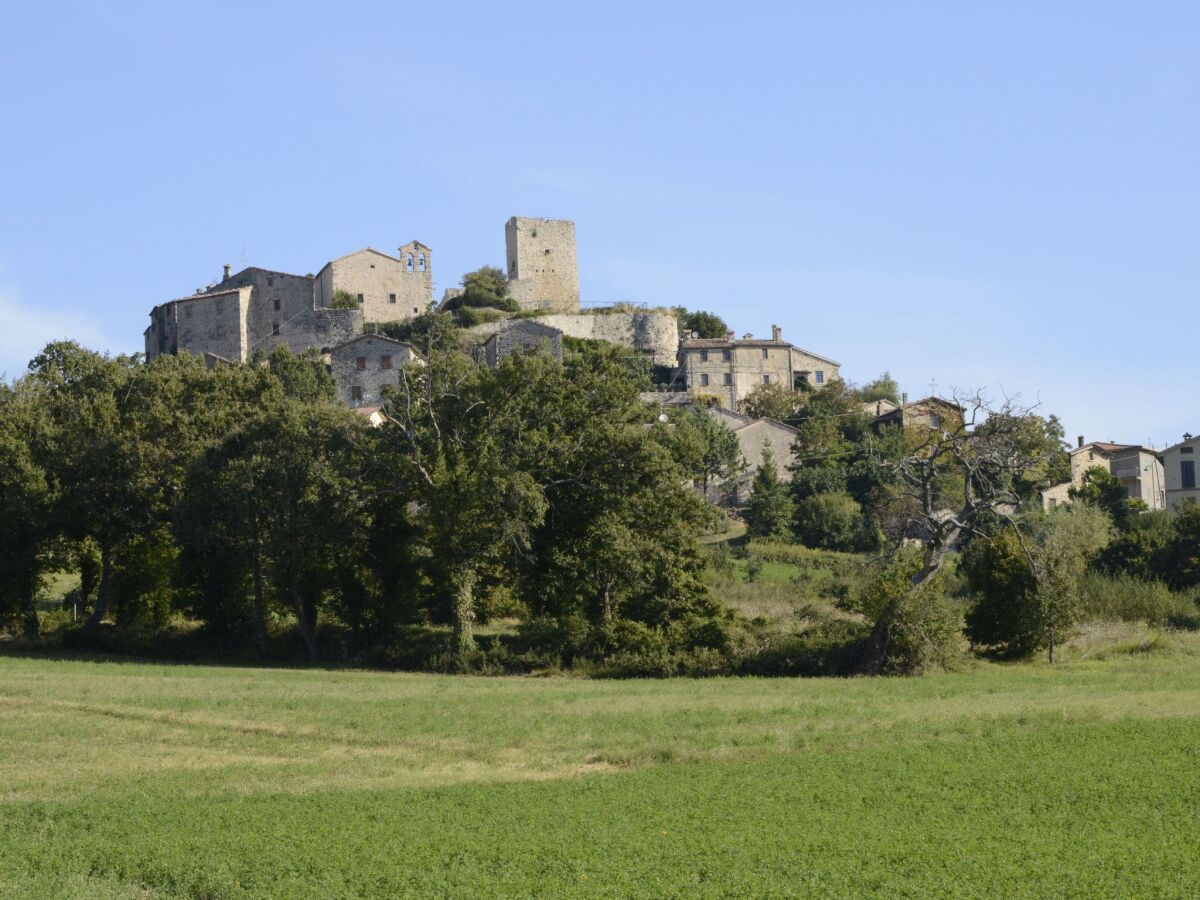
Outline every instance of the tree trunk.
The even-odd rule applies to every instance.
[[[317,659],[317,646],[314,632],[312,626],[308,620],[307,607],[298,583],[294,583],[292,589],[293,606],[297,621],[299,633],[303,641],[309,661],[314,663]]]
[[[473,651],[476,646],[474,635],[475,613],[474,591],[478,577],[471,567],[465,565],[458,568],[451,577],[453,592],[453,631],[454,647],[457,652]]]
[[[862,675],[879,675],[882,671],[890,649],[894,603],[880,615],[873,627],[862,656],[856,669],[856,673]]]
[[[1049,631],[1048,650],[1048,660],[1051,665],[1053,665],[1055,661],[1054,655],[1055,645],[1055,639],[1054,630],[1052,627]]]
[[[36,588],[30,590],[27,596],[24,612],[23,621],[23,626],[24,636],[28,639],[32,640],[38,638],[40,627],[36,606]]]
[[[267,659],[270,648],[269,636],[267,628],[262,567],[260,555],[256,553],[253,576],[254,586],[254,607],[259,655],[261,659]]]
[[[94,631],[99,627],[107,612],[109,589],[112,566],[111,552],[108,542],[103,542],[100,547],[101,557],[101,571],[95,607],[85,624],[85,631]]]

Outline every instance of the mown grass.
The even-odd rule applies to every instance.
[[[996,896],[1191,896],[1200,836],[1200,645],[1190,636],[1165,635],[1151,649],[1128,649],[1150,635],[1130,632],[1099,662],[1096,635],[1063,666],[973,664],[968,671],[915,679],[589,681],[581,679],[489,678],[0,658],[0,896]]]

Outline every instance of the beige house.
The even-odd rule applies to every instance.
[[[339,400],[353,408],[373,408],[382,406],[384,388],[399,385],[401,368],[411,363],[423,365],[424,361],[410,344],[380,335],[362,335],[335,347],[329,353],[329,367],[336,383]]]
[[[1173,516],[1186,501],[1200,504],[1200,490],[1197,479],[1198,458],[1200,458],[1200,437],[1185,433],[1183,441],[1164,450],[1162,456],[1165,475],[1165,507]]]
[[[432,304],[432,250],[414,239],[399,248],[398,256],[394,257],[371,248],[366,248],[328,262],[316,275],[313,282],[314,303],[317,308],[331,307],[336,292],[343,291],[355,298],[365,322],[386,322],[406,320],[429,310]]]
[[[864,409],[869,406],[884,410],[871,424],[878,429],[892,424],[906,429],[919,427],[928,428],[939,428],[944,422],[956,420],[961,425],[964,410],[960,405],[937,397],[928,397],[920,400],[896,406],[889,401],[877,401],[864,405]]]
[[[1102,442],[1086,442],[1080,437],[1074,450],[1070,452],[1071,482],[1053,486],[1042,492],[1043,507],[1047,510],[1070,502],[1069,491],[1082,485],[1087,469],[1099,466],[1121,480],[1128,498],[1142,500],[1150,510],[1161,510],[1165,507],[1164,469],[1162,456],[1155,450],[1138,445],[1130,445]]]
[[[797,347],[783,340],[779,326],[772,326],[772,339],[756,339],[750,334],[737,341],[731,333],[726,339],[685,338],[679,345],[679,376],[692,396],[715,395],[726,408],[735,409],[758,385],[781,384],[792,390],[801,381],[818,388],[839,378],[840,363]]]
[[[743,504],[752,493],[752,483],[762,459],[764,448],[770,446],[781,481],[789,484],[793,478],[789,467],[794,463],[793,445],[797,432],[794,428],[772,419],[756,419],[716,405],[707,410],[710,415],[730,428],[737,438],[744,468],[742,473],[735,484],[726,486],[724,491],[717,487],[710,487],[708,499],[713,502],[725,502],[735,505]]]

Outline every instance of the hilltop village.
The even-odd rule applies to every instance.
[[[676,310],[628,303],[582,302],[580,292],[574,221],[514,216],[505,223],[505,311],[493,310],[463,331],[468,350],[480,364],[496,366],[507,354],[545,349],[561,358],[563,337],[597,340],[619,345],[645,358],[655,373],[655,388],[642,398],[660,406],[698,405],[735,432],[749,473],[768,444],[781,456],[781,477],[787,481],[796,430],[778,420],[746,415],[743,408],[753,392],[765,384],[818,390],[842,378],[838,361],[786,341],[778,324],[771,326],[769,338],[729,331],[718,338],[680,330]],[[463,288],[448,288],[436,303],[433,294],[433,249],[412,239],[391,255],[368,247],[327,262],[316,274],[299,275],[251,266],[235,274],[227,264],[220,281],[154,307],[144,334],[146,359],[165,353],[202,355],[209,366],[250,361],[285,346],[295,353],[319,351],[335,381],[341,402],[369,417],[378,417],[385,389],[398,384],[403,366],[424,363],[417,347],[381,332],[436,310],[450,309],[462,298]],[[1200,439],[1189,435],[1165,451],[1139,445],[1078,440],[1071,454],[1071,479],[1042,492],[1046,510],[1068,503],[1089,469],[1100,465],[1120,481],[1128,499],[1141,501],[1149,510],[1172,509],[1182,501],[1200,499],[1193,458]],[[935,424],[955,410],[933,396],[909,403],[905,397],[864,403],[864,411],[878,425]],[[735,503],[747,497],[749,477],[723,498]]]

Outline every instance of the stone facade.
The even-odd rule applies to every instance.
[[[766,384],[782,384],[791,389],[799,380],[805,380],[817,388],[839,377],[839,363],[804,350],[784,341],[779,326],[772,326],[772,339],[755,339],[749,334],[739,341],[730,336],[725,339],[684,339],[679,346],[680,375],[692,396],[712,395],[718,398],[723,406],[734,410],[758,386]]]
[[[1183,504],[1188,502],[1200,504],[1200,438],[1186,433],[1183,441],[1166,449],[1163,453],[1163,464],[1165,472],[1165,504],[1171,515],[1177,514]]]
[[[737,438],[744,468],[735,484],[725,486],[723,492],[720,486],[710,486],[708,499],[713,502],[724,502],[736,505],[743,503],[751,496],[754,477],[761,463],[764,449],[770,446],[781,482],[791,483],[792,474],[789,468],[794,462],[793,446],[797,432],[794,428],[772,419],[757,419],[720,407],[712,407],[707,410],[710,415],[730,428]]]
[[[393,257],[370,248],[364,249],[327,263],[317,275],[313,285],[313,302],[317,308],[329,307],[336,291],[344,291],[357,298],[365,322],[389,322],[406,320],[429,310],[432,304],[432,251],[419,241],[412,241],[400,248],[398,257]]]
[[[1165,476],[1163,457],[1155,450],[1137,445],[1127,445],[1104,442],[1085,443],[1080,436],[1077,448],[1070,452],[1071,482],[1050,487],[1042,492],[1043,507],[1047,510],[1070,503],[1069,490],[1082,486],[1085,473],[1092,467],[1102,467],[1121,480],[1127,498],[1143,501],[1149,510],[1160,510],[1166,507],[1169,482]]]
[[[907,429],[916,428],[937,428],[949,420],[956,420],[961,423],[964,412],[962,406],[937,397],[930,397],[896,406],[885,400],[892,408],[878,416],[872,423],[873,427],[880,428],[891,425]]]
[[[520,217],[511,217],[506,224],[505,231],[509,286],[509,295],[524,309],[543,309],[556,312],[576,312],[581,307],[574,221]]]
[[[485,364],[495,369],[505,357],[516,352],[537,352],[543,349],[561,362],[562,356],[562,331],[531,319],[514,321],[491,335],[482,347],[482,356]]]
[[[677,319],[673,312],[661,310],[636,310],[632,311],[592,312],[585,314],[546,314],[523,320],[504,320],[474,327],[470,332],[478,337],[488,336],[515,321],[534,321],[553,328],[570,337],[604,341],[629,348],[647,354],[656,365],[675,367],[679,343]]]
[[[410,344],[380,335],[362,335],[335,347],[329,353],[329,367],[337,386],[339,399],[347,405],[356,408],[381,406],[383,402],[382,392],[385,387],[399,385],[401,370],[411,363],[423,364],[423,361]]]

